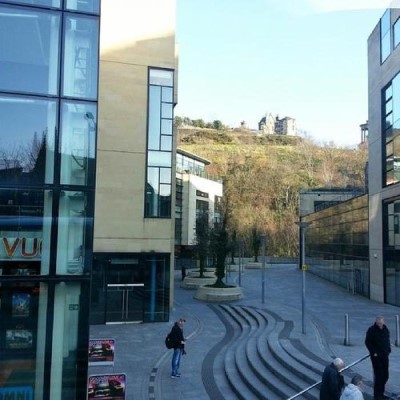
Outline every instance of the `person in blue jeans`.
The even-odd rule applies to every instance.
[[[170,334],[173,345],[172,367],[171,378],[179,378],[181,375],[179,371],[180,365],[181,356],[185,353],[185,341],[183,331],[183,327],[186,321],[186,320],[182,318],[175,322]]]

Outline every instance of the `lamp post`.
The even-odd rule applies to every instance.
[[[261,295],[262,299],[262,304],[266,303],[265,302],[265,259],[266,239],[266,235],[262,235],[261,237],[262,249],[262,277],[261,281],[262,285],[262,291]]]
[[[309,223],[300,221],[295,223],[300,227],[300,240],[301,258],[302,280],[302,334],[306,334],[305,318],[306,308],[306,276],[307,266],[305,263],[305,234],[306,228],[311,224]]]
[[[243,260],[243,241],[241,240],[240,239],[238,243],[239,245],[239,286],[241,286],[241,276]]]

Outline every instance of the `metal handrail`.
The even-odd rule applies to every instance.
[[[287,399],[288,400],[292,400],[298,397],[312,389],[320,384],[321,384],[322,380],[319,381],[304,389],[300,392],[294,395]],[[370,354],[368,354],[343,368],[338,372],[342,372],[366,359],[370,357]]]

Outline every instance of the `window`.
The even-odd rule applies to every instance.
[[[53,183],[55,138],[57,111],[57,102],[53,100],[47,100],[30,97],[0,95],[0,168],[0,184],[27,185],[36,185],[46,183]]]
[[[67,16],[65,21],[64,44],[63,86],[63,95],[78,98],[82,98],[95,100],[97,96],[98,54],[98,22],[97,18],[78,16]]]
[[[173,71],[169,70],[156,69],[150,68],[149,73],[148,115],[147,176],[145,198],[145,217],[171,217],[171,200],[173,133]]]
[[[391,53],[391,32],[390,9],[387,9],[383,16],[382,17],[380,23],[380,28],[381,48],[381,63],[383,63]]]
[[[393,26],[393,37],[394,43],[393,45],[395,49],[400,42],[400,19],[397,19],[397,20]]]
[[[47,12],[0,6],[0,38],[4,39],[0,41],[0,90],[5,91],[20,92],[53,95],[57,95],[58,83],[60,19],[59,13]],[[12,40],[7,40],[10,35],[12,31]]]
[[[0,233],[1,237],[0,248],[0,275],[13,275],[17,276],[40,275],[47,275],[49,270],[50,236],[52,217],[52,200],[53,196],[51,191],[34,190],[0,189]]]
[[[94,180],[95,142],[96,120],[96,104],[63,101],[61,108],[61,113],[62,117],[61,128],[60,151],[61,155],[61,176],[60,178],[61,184],[86,185],[93,185]]]
[[[394,184],[400,181],[400,98],[400,75],[399,73],[383,91],[382,97],[383,107],[383,117],[382,126],[383,132],[382,136],[383,146],[385,150],[384,183],[386,185]]]
[[[60,8],[61,0],[7,0],[7,2],[19,4],[27,4],[32,5],[32,4],[40,6],[58,8]]]
[[[196,196],[205,198],[209,198],[209,194],[205,192],[199,191],[201,190],[196,190]]]

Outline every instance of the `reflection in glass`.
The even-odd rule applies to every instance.
[[[57,274],[81,274],[84,272],[85,258],[85,234],[87,225],[91,221],[87,218],[86,211],[86,205],[87,201],[85,193],[77,191],[61,191],[60,202],[58,224],[57,264]]]
[[[42,391],[43,369],[39,367],[44,365],[44,343],[40,340],[46,331],[46,318],[42,318],[47,312],[47,286],[41,283],[25,282],[12,283],[2,282],[0,294],[0,318],[1,322],[0,329],[0,352],[1,356],[0,363],[0,371],[8,373],[2,373],[1,387],[20,387],[26,399],[33,399],[33,392],[37,395]]]
[[[162,87],[162,100],[163,102],[167,102],[172,103],[173,101],[173,88],[171,87]]]
[[[148,154],[148,165],[151,166],[171,167],[172,163],[172,156],[171,152],[165,152],[149,151]]]
[[[151,69],[150,72],[150,84],[155,85],[169,86],[172,87],[173,85],[173,71],[169,70],[157,69]]]
[[[60,1],[62,0],[7,0],[7,2],[21,4],[25,4],[34,5],[43,6],[47,7],[60,8]]]
[[[306,232],[306,257],[310,272],[322,277],[348,289],[368,297],[369,293],[369,257],[368,234],[368,195],[364,195],[303,217],[305,222],[311,223]]]
[[[0,49],[0,90],[56,95],[58,86],[58,61],[60,25],[59,15],[51,12],[35,11],[11,8],[4,6],[0,6],[0,36],[1,40]]]
[[[47,275],[49,271],[49,260],[50,238],[51,218],[52,214],[51,209],[52,194],[48,191],[34,190],[30,191],[26,190],[8,189],[0,189],[0,234],[1,238],[0,247],[0,263],[1,275]]]
[[[55,138],[57,106],[55,101],[34,99],[27,97],[0,96],[0,184],[9,183],[23,185],[34,185],[53,182],[54,160],[54,142]]]
[[[66,0],[66,8],[70,10],[74,10],[82,12],[86,12],[90,13],[99,14],[99,9],[100,7],[99,0]]]
[[[160,87],[154,86],[150,86],[149,99],[148,130],[148,148],[154,150],[160,150]]]
[[[394,46],[395,48],[400,42],[400,20],[397,20],[393,27]]]
[[[93,173],[95,154],[96,114],[96,107],[94,104],[71,102],[66,101],[62,103],[62,113],[60,151],[61,155],[61,175],[60,179],[62,184],[87,185],[93,183],[92,177]]]
[[[98,19],[94,18],[78,16],[66,17],[65,23],[63,81],[63,95],[68,96],[95,100],[97,96],[98,54]]]
[[[82,294],[81,283],[69,283],[61,282],[56,285],[55,290],[54,307],[53,350],[51,374],[50,395],[50,399],[77,399],[76,390],[77,384],[76,380],[79,375],[78,358],[87,356],[87,343],[80,343],[78,334],[79,324],[80,309],[83,302],[88,300],[88,294]],[[65,371],[68,371],[68,379],[65,379]]]
[[[382,17],[380,22],[381,48],[381,63],[383,63],[390,54],[391,50],[391,46],[390,23],[390,9],[387,9],[383,16]]]

